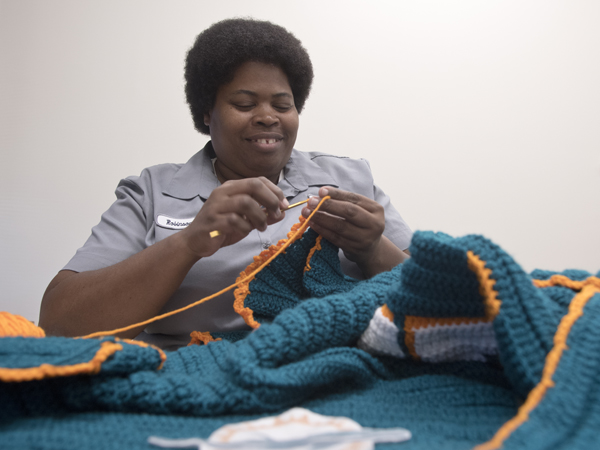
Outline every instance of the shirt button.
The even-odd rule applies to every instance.
[[[268,249],[271,245],[271,243],[269,242],[264,242],[262,245],[263,249]]]

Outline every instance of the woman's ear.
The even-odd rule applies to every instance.
[[[204,123],[206,126],[210,126],[210,113],[205,113],[204,116]]]

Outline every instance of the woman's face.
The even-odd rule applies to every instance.
[[[278,66],[254,62],[246,62],[236,72],[233,80],[218,89],[215,104],[211,111],[204,116],[204,123],[209,126],[211,139],[218,161],[217,168],[220,175],[228,180],[252,177],[264,176],[277,183],[280,171],[288,161],[296,139],[299,122],[298,112],[295,107],[294,98],[285,73]]]

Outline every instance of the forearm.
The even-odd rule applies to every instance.
[[[279,222],[285,215],[279,211],[287,205],[283,192],[267,179],[262,177],[229,181],[214,190],[190,225],[184,229],[117,264],[103,269],[78,273],[62,270],[51,282],[43,298],[40,315],[40,326],[49,334],[72,336],[79,336],[98,331],[109,331],[146,320],[158,314],[169,299],[179,287],[194,264],[203,257],[209,257],[222,247],[232,245],[238,242],[254,229],[263,230],[269,225]],[[122,334],[123,337],[135,337],[144,327],[140,327]],[[213,229],[220,232],[214,239],[210,234]],[[263,207],[272,213],[267,216]]]
[[[389,239],[382,235],[377,250],[367,258],[356,261],[357,264],[366,278],[370,278],[378,274],[390,270],[410,257],[409,255],[401,250],[392,242]]]
[[[40,325],[49,335],[80,336],[94,332],[115,329],[145,320],[158,314],[163,306],[177,289],[198,258],[189,251],[178,233],[162,241],[115,265],[97,270],[78,273],[65,271],[61,271],[50,284],[43,297],[40,314]],[[135,337],[143,328],[139,328],[125,333],[121,337]]]

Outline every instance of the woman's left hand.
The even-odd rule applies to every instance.
[[[302,211],[303,217],[308,217],[319,203],[324,196],[331,196],[323,204],[311,220],[310,227],[333,244],[342,249],[346,257],[357,264],[367,278],[376,274],[390,269],[405,260],[408,256],[397,247],[382,234],[385,228],[385,215],[383,206],[373,200],[358,194],[330,187],[324,187],[319,190],[319,197],[312,197]]]

